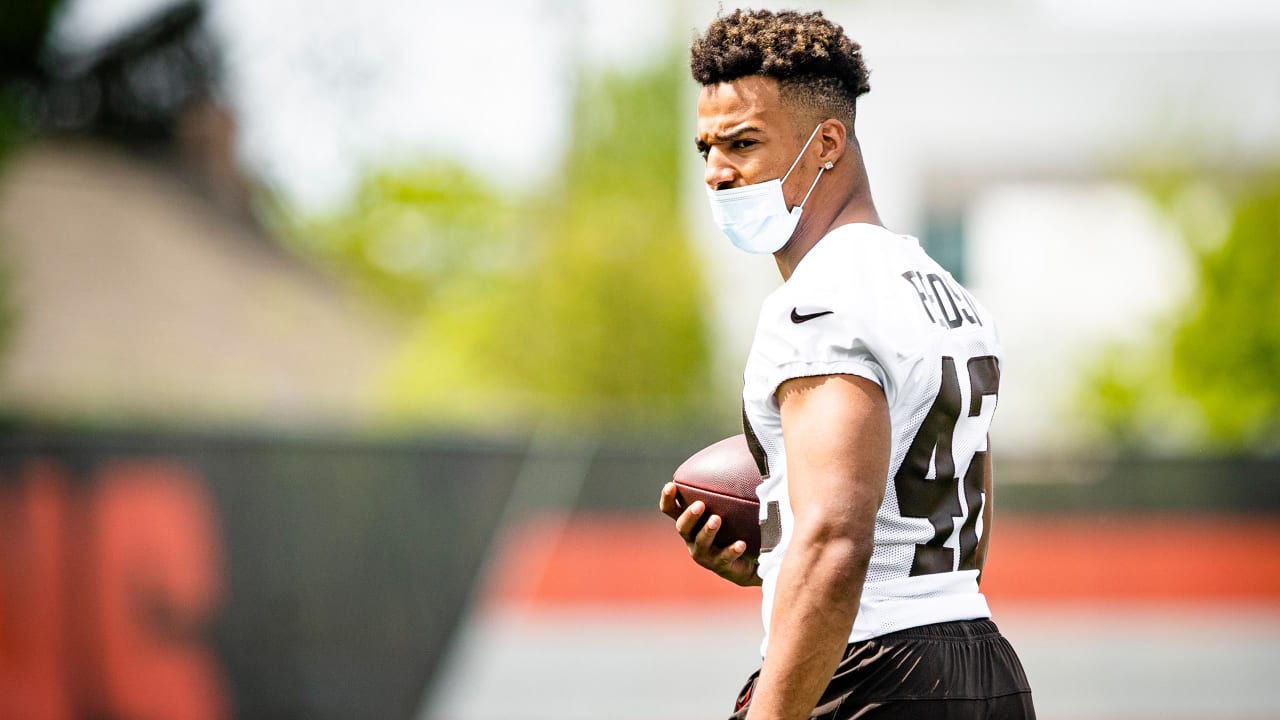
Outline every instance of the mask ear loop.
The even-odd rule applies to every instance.
[[[781,183],[784,183],[799,162],[805,152],[820,129],[821,127],[821,123],[819,123],[811,134],[787,172],[782,178]]]
[[[787,172],[782,179],[780,183],[785,183],[785,181],[798,164],[807,149],[818,132],[821,128],[821,123],[819,123],[811,134]],[[800,204],[796,207],[802,210],[809,197],[815,188],[823,172],[832,168],[834,164],[829,161],[819,168],[819,172]]]
[[[819,172],[815,178],[808,191],[797,208],[802,210],[812,192],[816,187],[818,181],[825,170],[830,170],[834,164],[829,161],[819,168]]]

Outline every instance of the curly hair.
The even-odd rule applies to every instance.
[[[869,74],[861,55],[861,46],[847,38],[841,26],[825,18],[821,11],[802,13],[791,11],[739,10],[730,15],[717,17],[691,46],[690,68],[694,79],[704,86],[727,82],[753,75],[771,77],[779,82],[784,101],[812,113],[841,120],[852,133],[856,99],[870,90]]]

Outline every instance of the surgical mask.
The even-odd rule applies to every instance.
[[[785,200],[782,185],[794,169],[821,127],[819,124],[814,130],[783,178],[770,180],[740,187],[718,190],[707,188],[707,193],[714,221],[733,245],[746,252],[762,254],[776,252],[788,243],[797,226],[804,206],[824,171],[833,167],[830,161],[824,164],[800,204],[788,211]]]

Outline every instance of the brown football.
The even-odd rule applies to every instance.
[[[756,488],[763,480],[743,434],[739,434],[717,442],[692,455],[677,468],[673,475],[677,503],[682,510],[697,500],[703,501],[707,508],[699,522],[698,531],[712,514],[721,516],[721,526],[717,533],[713,544],[718,547],[725,547],[740,539],[747,543],[746,555],[758,555],[760,547],[759,506]]]

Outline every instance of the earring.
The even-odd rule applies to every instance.
[[[833,162],[829,161],[825,163],[824,168],[825,170],[829,170],[833,169]]]

